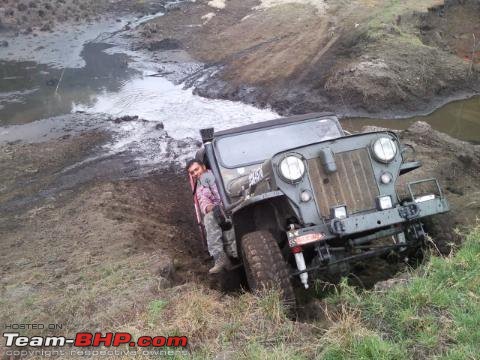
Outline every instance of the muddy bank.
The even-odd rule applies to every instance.
[[[435,0],[392,2],[358,0],[353,2],[334,4],[321,1],[271,2],[247,1],[233,0],[214,6],[204,0],[183,4],[179,8],[140,27],[136,33],[137,46],[156,52],[172,48],[185,50],[196,59],[206,64],[204,69],[186,79],[187,86],[195,86],[195,92],[203,96],[245,101],[261,107],[270,106],[282,114],[329,110],[342,115],[370,115],[394,117],[426,113],[450,100],[469,96],[480,92],[480,76],[478,40],[473,47],[473,36],[480,38],[479,18],[480,6],[477,1],[441,1]]]
[[[60,138],[40,144],[11,144],[0,147],[1,161],[0,237],[3,250],[0,255],[0,295],[2,299],[0,318],[1,323],[50,323],[54,321],[64,326],[63,333],[72,335],[81,329],[106,330],[118,326],[142,322],[140,314],[149,309],[149,305],[167,288],[189,281],[202,282],[208,269],[208,263],[204,263],[203,249],[195,234],[192,209],[188,205],[190,198],[187,184],[174,172],[156,172],[140,178],[131,175],[131,171],[119,172],[121,163],[136,167],[132,158],[126,160],[120,155],[91,165],[88,171],[80,166],[66,175],[64,171],[88,157],[109,138],[105,134],[87,132],[82,135]],[[143,323],[142,328],[147,328],[149,324]],[[91,178],[83,178],[86,172]],[[49,192],[53,185],[56,191]]]
[[[81,22],[98,21],[103,17],[108,17],[119,16],[127,14],[148,14],[164,10],[164,1],[95,0],[24,0],[20,1],[16,0],[5,0],[0,3],[0,31],[12,31],[27,34],[34,33],[40,31],[50,31],[54,29],[56,24],[69,21],[78,23]]]

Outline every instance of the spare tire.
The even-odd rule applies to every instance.
[[[266,289],[277,289],[281,292],[282,300],[288,311],[292,310],[295,306],[295,294],[290,279],[289,267],[283,257],[279,247],[275,239],[271,233],[267,231],[256,231],[242,236],[241,249],[245,272],[250,290],[254,293],[258,293]]]

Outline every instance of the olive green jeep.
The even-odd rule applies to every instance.
[[[421,219],[449,211],[449,206],[436,179],[423,179],[407,183],[400,189],[399,180],[402,175],[421,166],[419,162],[406,160],[406,149],[394,132],[383,131],[346,135],[334,113],[317,113],[277,119],[217,132],[211,128],[201,130],[203,148],[199,155],[214,174],[228,222],[232,225],[227,235],[234,238],[237,247],[231,256],[238,256],[238,261],[244,268],[249,287],[254,291],[273,286],[280,288],[287,303],[295,299],[292,281],[309,288],[312,279],[322,274],[346,271],[350,262],[391,252],[406,253],[421,246],[425,236]]]

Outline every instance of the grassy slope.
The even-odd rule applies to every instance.
[[[151,303],[142,320],[148,327],[134,327],[130,329],[134,333],[182,334],[189,337],[189,349],[194,358],[207,358],[252,359],[419,359],[427,358],[456,359],[477,359],[480,349],[480,226],[467,235],[463,247],[450,257],[446,258],[433,257],[424,265],[415,271],[407,281],[382,291],[357,291],[345,284],[341,285],[338,292],[326,299],[324,307],[325,319],[319,322],[305,323],[290,321],[285,315],[276,293],[269,293],[261,298],[248,293],[237,296],[224,295],[200,285],[187,284]]]
[[[394,287],[384,292],[367,291],[359,295],[347,286],[331,301],[342,305],[344,311],[343,319],[332,329],[327,337],[329,344],[323,351],[323,358],[330,359],[400,359],[423,358],[462,359],[477,359],[480,352],[480,228],[477,228],[467,235],[464,246],[454,255],[448,258],[432,257],[428,263],[418,270],[407,284]]]

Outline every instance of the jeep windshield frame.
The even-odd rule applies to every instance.
[[[219,163],[224,169],[234,169],[259,164],[270,158],[277,153],[291,149],[340,137],[344,135],[343,131],[336,117],[332,114],[309,114],[309,116],[294,116],[250,125],[217,133],[215,133],[214,144],[216,156]]]

